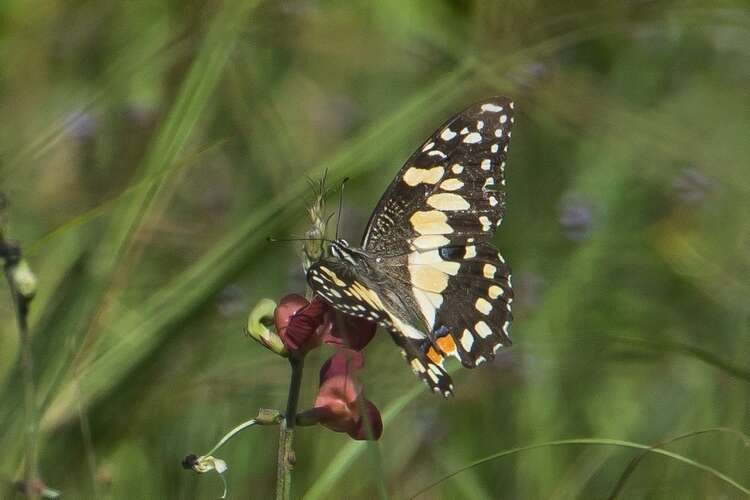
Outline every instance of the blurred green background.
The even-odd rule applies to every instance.
[[[514,346],[482,369],[455,373],[457,397],[446,401],[425,391],[382,331],[366,350],[365,393],[387,415],[384,436],[377,444],[358,443],[320,427],[298,431],[295,498],[405,498],[475,460],[509,449],[568,438],[611,438],[649,445],[717,425],[750,434],[750,7],[743,1],[385,1],[371,2],[210,0],[6,0],[0,3],[0,188],[11,200],[9,233],[21,241],[40,282],[31,317],[41,413],[41,471],[46,482],[72,499],[212,499],[222,492],[217,475],[198,476],[179,467],[185,453],[205,453],[226,430],[265,407],[281,408],[286,400],[288,365],[242,336],[247,313],[258,300],[304,289],[298,246],[266,243],[266,237],[304,233],[307,227],[306,205],[313,197],[307,181],[327,169],[331,186],[349,175],[342,234],[357,242],[373,206],[406,157],[445,119],[479,98],[500,94],[515,99],[517,116],[509,158],[507,215],[496,241],[515,272]],[[469,469],[423,493],[419,498],[606,499],[638,450],[593,444],[545,447],[509,455]],[[714,468],[750,488],[750,451],[737,434],[713,431],[664,446],[695,464],[653,454],[644,457],[618,498],[673,499],[746,498],[742,491],[695,463]],[[3,496],[22,470],[24,422],[18,364],[18,339],[5,282],[0,302],[0,468]],[[268,498],[274,496],[276,429],[251,429],[223,448],[231,498]],[[304,410],[315,398],[318,368],[328,352],[315,352],[307,363],[301,403]]]

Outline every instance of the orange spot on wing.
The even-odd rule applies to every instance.
[[[447,334],[436,340],[436,343],[441,350],[446,354],[449,355],[456,351],[456,345],[454,340],[451,335]]]
[[[443,357],[432,347],[430,347],[427,352],[426,354],[428,358],[431,361],[435,364],[439,365],[442,363]]]

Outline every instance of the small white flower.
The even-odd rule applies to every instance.
[[[221,475],[229,468],[224,460],[209,455],[198,457],[193,465],[193,470],[199,473],[205,473],[214,470]]]

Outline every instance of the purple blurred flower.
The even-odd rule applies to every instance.
[[[521,66],[509,76],[512,81],[521,88],[527,90],[540,82],[550,73],[550,69],[547,64],[537,61]]]
[[[594,207],[592,202],[577,195],[565,195],[561,201],[559,221],[566,237],[571,240],[577,242],[581,242],[588,238],[593,228],[594,218]]]
[[[672,186],[678,201],[685,205],[692,206],[696,206],[702,203],[713,188],[713,182],[708,178],[697,167],[688,167],[683,169],[674,180]]]
[[[539,305],[546,282],[541,276],[531,271],[514,273],[514,315],[522,315],[532,310]]]
[[[90,112],[83,110],[72,113],[68,121],[67,129],[71,136],[75,139],[82,142],[92,140],[96,133],[98,126],[98,119]]]
[[[245,311],[246,305],[243,289],[238,284],[230,284],[220,291],[216,300],[216,305],[221,315],[225,317],[231,317]]]

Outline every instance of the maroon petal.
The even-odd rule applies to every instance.
[[[315,299],[311,302],[296,294],[291,294],[282,298],[274,313],[274,318],[277,331],[285,346],[289,351],[298,355],[304,355],[310,350],[320,345],[322,336],[328,330],[322,327],[325,321],[325,314],[328,308],[326,303],[319,299]]]
[[[360,440],[377,440],[381,437],[383,430],[383,422],[379,411],[375,405],[369,400],[362,398],[361,403],[364,408],[357,427],[348,433],[353,439]]]
[[[364,357],[361,352],[345,349],[338,349],[331,358],[326,361],[321,368],[320,373],[320,385],[319,396],[328,392],[340,393],[349,392],[347,388],[357,383],[354,376],[357,371],[361,370],[364,365]],[[348,400],[350,402],[356,401],[356,395]]]
[[[333,325],[332,331],[323,337],[323,341],[328,344],[357,351],[361,351],[373,338],[377,329],[377,324],[366,319],[342,314],[331,310],[327,316]]]
[[[364,364],[364,357],[360,352],[341,348],[321,367],[319,392],[316,398],[314,408],[298,414],[297,419],[303,426],[318,423],[336,432],[344,432],[357,440],[378,439],[382,433],[383,427],[381,416],[375,405],[362,396],[362,386],[355,376]]]

